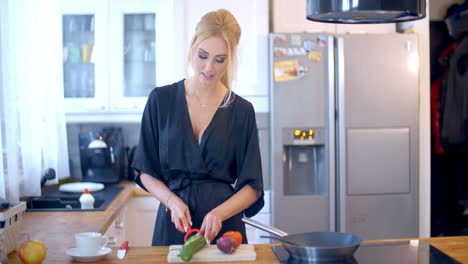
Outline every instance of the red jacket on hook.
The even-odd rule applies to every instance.
[[[437,154],[444,154],[445,151],[442,145],[441,136],[441,94],[443,81],[446,74],[444,73],[436,80],[431,84],[430,98],[431,102],[431,109],[430,107],[431,115],[431,133],[434,138],[434,152]],[[451,45],[444,49],[439,57],[439,62],[441,66],[443,71],[445,72],[448,59],[451,54],[455,48],[457,43],[453,42]]]

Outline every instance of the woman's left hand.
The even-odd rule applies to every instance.
[[[218,234],[220,231],[222,227],[222,217],[215,212],[211,210],[204,218],[201,228],[201,232],[203,233],[206,240],[211,242]]]

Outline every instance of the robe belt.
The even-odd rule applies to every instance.
[[[229,184],[227,182],[211,178],[209,178],[205,175],[195,174],[186,174],[182,173],[178,175],[173,175],[167,184],[168,188],[173,192],[179,196],[188,206],[189,202],[193,205],[193,201],[188,200],[194,198],[191,198],[192,188],[193,185],[203,183],[220,183]]]

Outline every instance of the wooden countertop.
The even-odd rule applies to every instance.
[[[47,247],[47,256],[43,263],[44,264],[82,263],[80,262],[74,262],[70,257],[65,254],[66,250],[75,246],[74,234],[79,232],[92,231],[103,233],[107,230],[112,222],[131,197],[136,196],[147,195],[146,192],[139,188],[135,188],[135,183],[127,182],[120,185],[125,187],[117,197],[108,207],[105,211],[71,212],[26,212],[23,219],[22,229],[20,235],[28,234],[31,239],[38,239],[43,241]],[[94,263],[104,264],[111,263],[166,263],[168,251],[168,247],[132,247],[131,244],[124,260],[119,260],[116,255],[116,248],[102,260]],[[462,263],[468,264],[468,236],[450,237],[430,238],[424,239],[431,244]],[[244,263],[278,263],[271,249],[271,245],[255,245],[257,256],[257,262],[241,262]],[[18,258],[16,252],[12,252],[8,257],[7,263],[16,264],[22,264]],[[222,262],[225,263],[240,263],[238,262]]]
[[[32,239],[38,239],[44,242],[47,248],[47,253],[46,258],[42,263],[72,263],[70,257],[64,253],[66,250],[75,246],[74,234],[80,232],[96,232],[105,233],[113,221],[128,201],[134,195],[135,184],[128,182],[120,184],[125,187],[108,207],[103,211],[86,211],[82,212],[76,211],[64,212],[66,211],[44,212],[26,212],[23,217],[22,227],[20,233],[20,238],[26,234]],[[21,263],[16,254],[16,252],[12,252],[8,257],[8,263]]]

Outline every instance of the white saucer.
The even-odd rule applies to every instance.
[[[59,190],[63,192],[76,192],[81,193],[87,188],[90,192],[97,191],[104,189],[104,185],[100,183],[86,182],[76,182],[74,183],[70,183],[64,184],[59,186]]]
[[[78,253],[78,248],[71,248],[67,250],[66,249],[66,254],[73,258],[73,260],[75,260],[79,262],[89,262],[98,261],[113,251],[112,250],[111,248],[104,247],[99,251],[97,255],[93,256],[81,256],[79,252]]]

